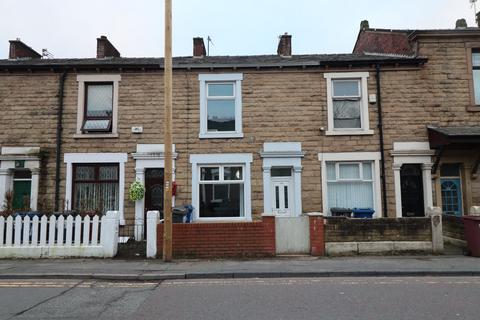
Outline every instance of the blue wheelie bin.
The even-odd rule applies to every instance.
[[[376,211],[371,208],[355,208],[352,210],[354,218],[359,218],[372,219],[375,212]]]

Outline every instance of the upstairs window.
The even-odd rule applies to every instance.
[[[235,132],[235,83],[231,82],[232,83],[207,83],[207,132]]]
[[[332,93],[333,107],[334,129],[344,129],[346,128],[361,129],[361,86],[359,78],[354,80],[332,80],[333,94]]]
[[[239,138],[243,137],[242,128],[242,109],[241,82],[243,78],[242,74],[199,74],[200,88],[200,138]]]
[[[472,63],[473,83],[474,97],[474,101],[475,105],[480,105],[480,52],[473,52],[472,55]]]
[[[114,138],[118,137],[118,108],[119,84],[121,80],[121,75],[117,74],[77,74],[78,90],[77,117],[77,126],[74,138]]]
[[[330,73],[324,74],[327,84],[327,113],[328,126],[327,135],[358,135],[373,134],[373,130],[369,129],[368,91],[367,86],[367,79],[369,76],[368,72],[353,72],[349,73]]]
[[[111,132],[112,128],[113,100],[113,83],[85,83],[85,102],[84,119],[82,127],[82,132],[86,133],[91,132]]]

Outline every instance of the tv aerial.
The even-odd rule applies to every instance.
[[[212,39],[209,35],[207,38],[207,56],[211,55],[210,54],[210,43],[213,47],[214,45]]]
[[[469,1],[471,5],[471,7],[473,7],[474,11],[475,21],[477,17],[477,13],[476,4],[477,0],[469,0]]]

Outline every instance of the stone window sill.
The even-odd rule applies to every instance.
[[[467,112],[480,112],[480,105],[471,105],[473,106],[468,106],[467,108]]]
[[[373,135],[375,131],[371,130],[360,130],[358,131],[326,131],[325,134],[327,136],[346,136],[365,135]]]
[[[244,137],[243,133],[237,133],[233,132],[235,133],[200,133],[199,136],[200,139],[213,139],[232,138],[242,138]]]
[[[119,137],[118,133],[100,134],[80,134],[76,133],[78,134],[74,134],[73,138],[76,139],[106,139],[117,138]]]

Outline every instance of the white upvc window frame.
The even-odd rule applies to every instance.
[[[245,164],[243,163],[236,163],[220,164],[221,163],[217,164],[198,165],[199,175],[199,183],[206,184],[232,183],[244,183],[244,178]],[[242,179],[236,180],[225,180],[224,178],[225,167],[241,167],[242,169]],[[203,168],[219,168],[219,179],[217,180],[201,180],[201,169]]]
[[[125,164],[128,160],[128,156],[127,153],[64,153],[64,161],[66,164],[66,182],[65,205],[64,209],[68,211],[72,210],[73,173],[73,164],[90,164],[113,163],[119,163],[119,206],[118,210],[120,214],[120,225],[125,225],[124,210],[124,200],[125,196],[124,192],[125,188]]]
[[[336,168],[336,174],[339,178],[339,163],[345,164],[352,163],[372,162],[373,196],[374,208],[375,212],[373,217],[378,218],[383,216],[382,211],[380,176],[380,162],[381,156],[380,152],[346,152],[344,153],[319,153],[318,158],[321,163],[321,171],[322,179],[321,183],[322,187],[322,197],[323,211],[325,215],[330,215],[328,208],[328,182],[335,182],[333,181],[329,181],[327,175],[327,162],[335,162]],[[344,182],[360,182],[365,180],[337,180],[335,181]],[[363,167],[361,167],[360,177],[363,177]],[[366,181],[364,182],[369,182],[372,180]]]
[[[331,163],[333,162],[335,165],[335,171],[336,179],[334,180],[329,180],[327,175],[327,182],[334,182],[332,183],[339,182],[370,182],[374,181],[374,174],[373,169],[374,163],[370,160],[366,160],[364,161],[328,161],[326,162]],[[359,178],[357,179],[342,179],[340,176],[340,166],[342,165],[358,165],[359,171]],[[370,179],[365,179],[364,174],[363,167],[365,163],[370,163],[372,166],[372,178]]]
[[[119,83],[121,80],[121,74],[79,74],[77,77],[78,87],[77,110],[77,122],[76,133],[74,134],[74,138],[118,138],[118,112],[119,90]],[[86,133],[81,130],[84,122],[85,106],[85,93],[86,87],[85,83],[91,82],[100,83],[102,82],[109,83],[113,83],[113,94],[112,117],[111,132],[105,133]]]
[[[245,165],[241,163],[234,164],[218,164],[198,165],[198,178],[199,176],[198,185],[213,185],[213,190],[215,190],[215,185],[236,184],[240,184],[244,186],[244,177]],[[224,180],[224,171],[225,167],[242,167],[242,179],[238,180]],[[219,180],[201,180],[201,168],[219,168]],[[215,197],[215,191],[214,191],[212,200],[220,200]],[[243,216],[238,217],[243,219]],[[245,215],[245,212],[242,213]],[[244,208],[244,204],[242,207]],[[230,186],[229,189],[230,191]]]
[[[343,72],[341,73],[325,73],[324,78],[326,79],[327,93],[327,120],[328,128],[325,135],[373,135],[374,131],[370,129],[369,125],[368,90],[368,84],[369,72]],[[333,95],[333,80],[358,80],[359,82],[361,97],[360,95],[361,117],[361,128],[334,128],[334,121],[333,102],[335,97]],[[347,99],[350,97],[341,97]],[[358,98],[357,96],[352,98]]]
[[[246,153],[240,153],[238,154],[195,154],[190,156],[190,162],[192,165],[192,203],[194,208],[193,215],[194,221],[209,221],[213,222],[218,221],[252,221],[251,210],[251,164],[253,160],[252,154]],[[229,217],[201,218],[199,212],[200,205],[199,188],[200,184],[226,184],[224,183],[243,184],[243,201],[244,215],[241,217]],[[202,167],[220,167],[219,174],[219,180],[200,180],[201,175],[200,171]],[[236,167],[242,167],[242,180],[224,180],[224,167]]]
[[[242,88],[243,74],[239,73],[231,73],[227,74],[199,74],[200,90],[200,129],[199,138],[243,138],[242,109]],[[210,99],[234,99],[235,103],[235,131],[208,131],[208,122],[207,101]],[[221,97],[217,96],[213,97],[209,97],[208,86],[210,84],[228,84],[233,84],[234,96]]]

